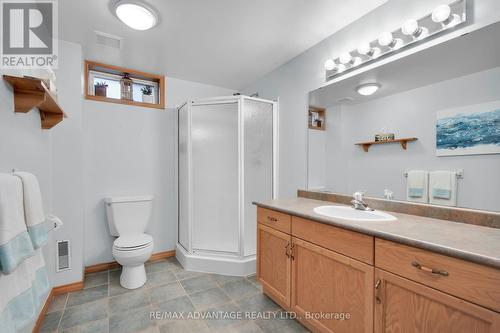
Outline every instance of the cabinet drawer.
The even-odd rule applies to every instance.
[[[374,237],[347,230],[329,225],[300,218],[294,216],[292,219],[292,235],[296,237],[350,257],[371,265],[373,265],[374,257],[373,251],[374,247]]]
[[[380,239],[376,239],[375,248],[375,266],[398,275],[423,284],[496,311],[500,311],[500,270],[454,258]]]
[[[275,229],[279,230],[288,234],[292,233],[291,232],[291,216],[286,214],[275,211],[269,209],[258,207],[257,212],[257,220],[261,223]]]

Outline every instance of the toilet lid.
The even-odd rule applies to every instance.
[[[117,248],[135,248],[150,244],[152,242],[153,238],[149,235],[143,233],[141,234],[126,234],[122,235],[115,240],[114,243],[114,247]]]

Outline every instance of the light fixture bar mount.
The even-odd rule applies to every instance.
[[[411,45],[422,42],[429,39],[429,37],[442,33],[466,22],[466,0],[456,0],[448,4],[444,4],[437,7],[430,13],[419,19],[412,19],[407,21],[399,28],[391,32],[387,31],[381,33],[377,39],[370,42],[364,41],[360,41],[359,46],[353,50],[340,53],[340,55],[334,58],[327,59],[324,64],[326,77],[326,82],[339,77],[350,71],[377,60],[383,57],[391,55],[404,49]]]

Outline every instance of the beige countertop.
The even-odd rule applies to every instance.
[[[449,221],[392,212],[386,212],[396,217],[397,221],[372,222],[348,221],[326,217],[312,212],[315,207],[326,205],[340,205],[335,203],[297,197],[293,198],[279,199],[253,203],[258,206],[305,218],[384,239],[424,249],[473,262],[486,265],[500,269],[500,229],[491,228]]]

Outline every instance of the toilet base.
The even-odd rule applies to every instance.
[[[147,279],[146,274],[145,268],[144,264],[136,266],[122,266],[122,272],[120,276],[120,284],[123,288],[130,289],[136,289],[142,287],[145,283]]]

